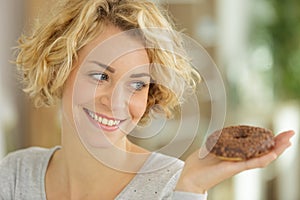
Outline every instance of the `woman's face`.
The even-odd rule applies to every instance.
[[[95,40],[91,42],[80,51],[78,55],[78,62],[66,82],[63,94],[63,116],[66,123],[75,129],[84,145],[95,147],[102,147],[111,146],[111,144],[118,145],[124,138],[137,124],[143,115],[146,109],[150,79],[149,68],[149,61],[146,50],[140,41],[126,34],[114,26],[108,26]]]

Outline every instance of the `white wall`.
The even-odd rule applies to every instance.
[[[226,73],[229,80],[230,81],[241,86],[243,82],[247,81],[240,75],[244,73],[248,74],[248,57],[247,47],[248,39],[247,39],[249,28],[249,21],[251,4],[251,0],[218,0],[217,3],[218,29],[218,58],[221,64],[222,62],[221,68],[226,68]],[[237,175],[233,178],[234,196],[233,194],[235,200],[262,200],[263,186],[261,180],[261,170],[251,170]],[[237,121],[241,123],[240,117]]]
[[[12,60],[12,47],[16,45],[17,36],[20,34],[22,28],[23,20],[24,0],[0,0],[1,5],[0,8],[0,49],[0,158],[6,154],[6,143],[5,139],[7,135],[6,130],[16,125],[16,115],[17,117],[16,108],[16,97],[18,97],[17,92],[17,83],[14,65],[9,62]]]

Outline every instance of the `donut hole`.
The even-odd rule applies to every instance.
[[[244,134],[236,136],[233,138],[238,139],[243,139],[248,138],[248,135]]]

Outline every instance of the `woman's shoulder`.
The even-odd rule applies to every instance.
[[[140,171],[138,176],[142,177],[143,180],[154,179],[158,180],[162,183],[164,182],[168,182],[172,179],[176,180],[179,176],[184,166],[184,162],[178,158],[163,154],[155,152],[154,152],[148,159]]]
[[[148,180],[156,180],[161,183],[165,182],[165,183],[169,182],[169,180],[173,179],[177,179],[182,170],[184,166],[184,162],[181,160],[177,158],[163,154],[159,153],[152,153],[152,154],[148,159],[138,174],[137,177],[144,181],[148,182]]]
[[[60,147],[57,146],[49,149],[40,147],[31,147],[14,151],[15,152],[8,153],[4,158],[0,160],[0,176],[7,176],[8,174],[12,176],[17,176],[20,172],[24,172],[26,174],[34,174],[30,172],[37,172],[41,170],[43,168],[47,167],[49,161],[51,157],[55,150],[56,150]]]
[[[146,173],[150,172],[155,173],[161,173],[166,170],[169,171],[173,171],[175,172],[182,169],[184,165],[184,162],[178,158],[167,155],[161,153],[155,152],[153,152],[146,162],[144,166],[141,170],[142,173]]]
[[[2,189],[0,192],[0,196],[7,197],[4,199],[14,199],[12,195],[21,195],[26,193],[26,195],[30,195],[34,193],[40,197],[39,195],[43,193],[42,191],[39,191],[43,182],[44,175],[49,161],[55,150],[56,150],[60,147],[54,147],[50,149],[43,148],[39,147],[31,147],[29,148],[23,149],[12,152],[8,154],[0,161],[0,188]]]
[[[183,161],[177,158],[159,153],[155,152],[154,154],[153,152],[135,177],[128,185],[126,188],[116,199],[132,199],[132,197],[136,197],[133,199],[163,199],[162,197],[166,196],[171,195],[174,189],[182,170],[184,165]]]
[[[23,149],[21,149],[8,153],[0,162],[0,166],[7,165],[16,165],[17,163],[21,164],[20,163],[24,164],[25,163],[30,164],[30,163],[34,164],[36,162],[41,162],[42,160],[46,160],[52,156],[53,152],[59,148],[61,147],[55,146],[57,147],[49,148],[35,147],[31,147]]]

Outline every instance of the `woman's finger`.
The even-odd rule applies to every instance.
[[[251,159],[244,162],[240,162],[240,171],[256,168],[262,168],[267,166],[268,165],[284,152],[291,144],[289,140],[294,135],[294,131],[287,131],[279,134],[275,139],[275,146],[273,150],[267,154],[260,157],[254,158]]]
[[[285,132],[284,132],[275,137],[275,146],[273,151],[278,155],[278,156],[282,154],[286,148],[290,146],[291,144],[290,140],[291,138],[295,133],[294,131],[287,131]]]

